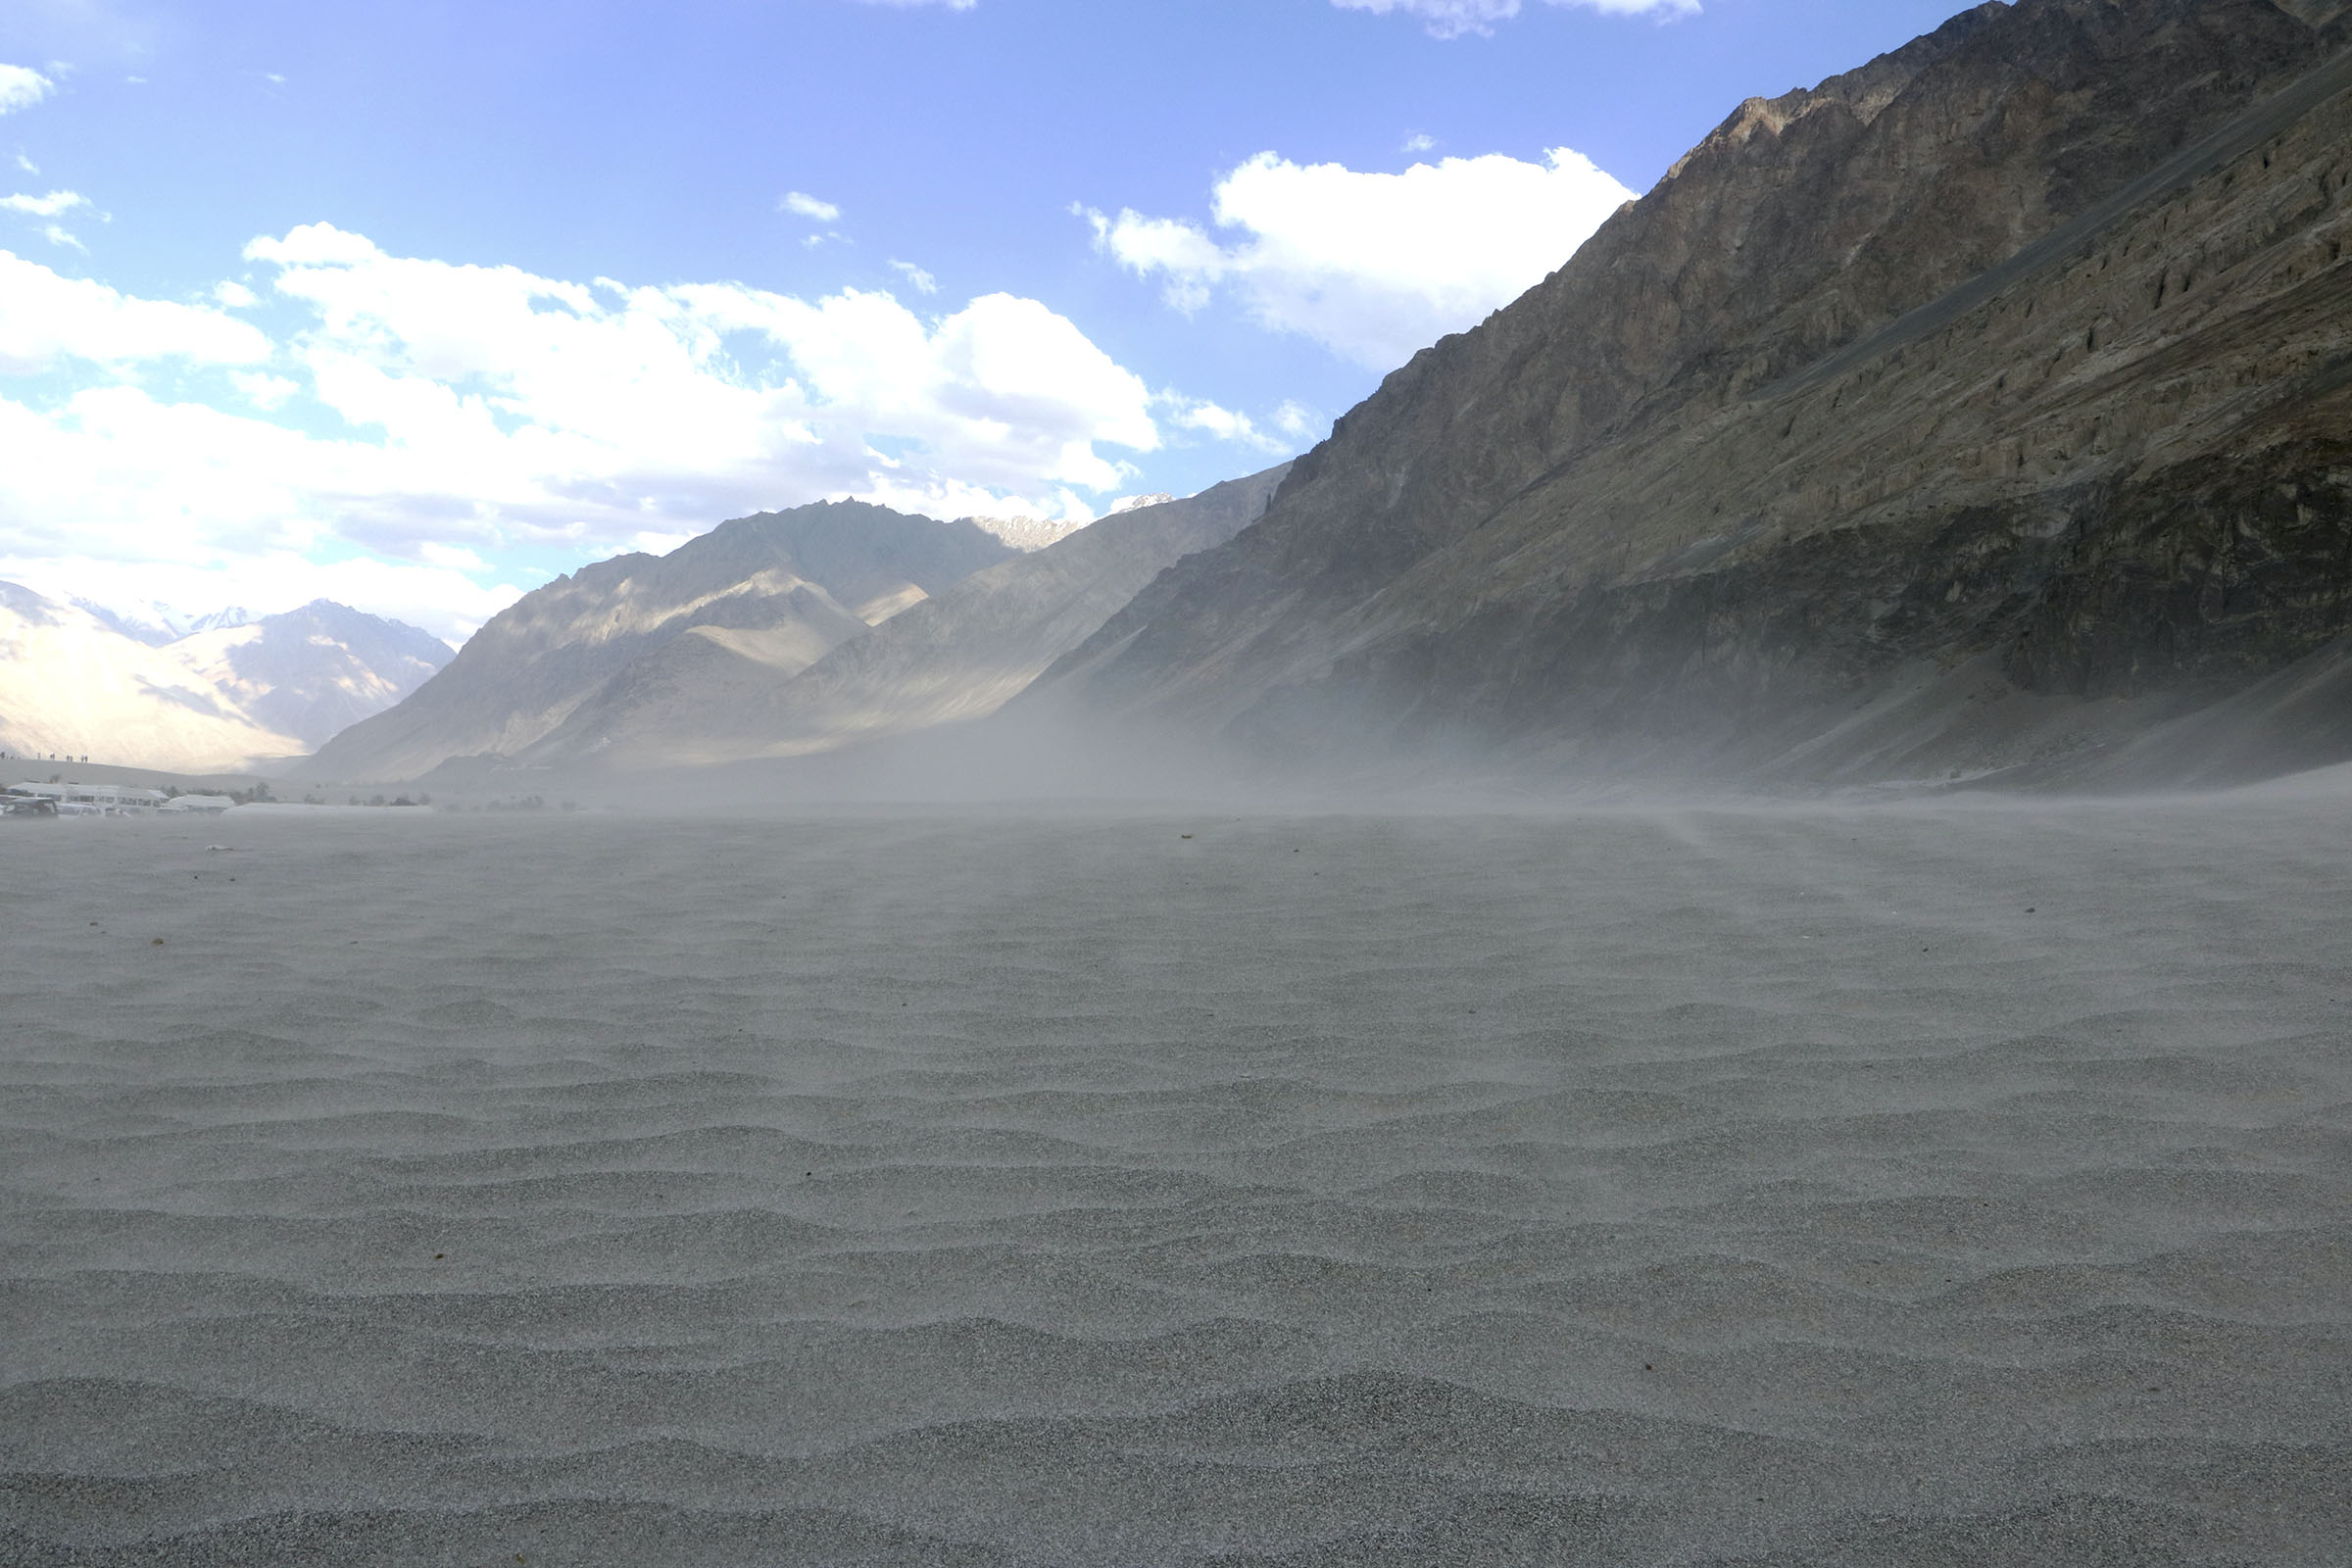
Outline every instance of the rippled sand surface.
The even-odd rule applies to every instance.
[[[0,832],[12,911],[0,956],[0,1560],[10,1564],[2343,1563],[2352,1535],[2352,795],[2291,791],[2155,807],[1962,805],[1444,816],[899,814],[743,821],[462,817],[59,824]]]

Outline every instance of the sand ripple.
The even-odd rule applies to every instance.
[[[656,822],[601,818],[71,824],[0,834],[21,909],[0,967],[0,1561],[15,1564],[609,1563],[612,1564],[2342,1563],[2352,1535],[2352,881],[2341,798],[2276,794],[2154,807],[1964,805],[1492,816],[921,815]]]

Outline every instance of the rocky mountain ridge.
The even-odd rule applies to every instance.
[[[1453,744],[1622,765],[1825,778],[2026,768],[2113,751],[2329,651],[2346,630],[2345,540],[2352,531],[2352,266],[2347,266],[2352,22],[2344,5],[2255,0],[2025,0],[1977,7],[1904,49],[1808,91],[1748,103],[1549,279],[1485,323],[1418,355],[1296,466],[1261,522],[1162,576],[1022,699],[1242,739],[1275,756]]]
[[[319,599],[295,610],[194,632],[166,646],[172,655],[266,726],[302,742],[302,750],[314,750],[347,727],[394,706],[450,662],[454,650],[423,629]]]
[[[844,640],[795,673],[710,650],[655,671],[634,666],[512,760],[525,765],[625,767],[695,765],[811,755],[941,725],[968,723],[992,714],[1129,601],[1157,573],[1190,553],[1219,544],[1260,515],[1288,465],[1183,499],[1146,498],[1040,548],[979,570],[877,625]]]
[[[398,707],[341,733],[301,766],[310,778],[415,778],[456,759],[514,759],[546,741],[578,712],[659,707],[670,693],[737,683],[767,684],[790,678],[841,643],[1018,552],[970,521],[943,522],[856,502],[833,502],[731,520],[662,556],[629,554],[590,565],[533,591],[483,626],[444,670]]]

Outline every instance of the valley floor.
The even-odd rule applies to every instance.
[[[200,823],[52,824],[0,834],[15,904],[0,982],[0,1560],[42,1564],[2328,1563],[2352,1532],[2352,785],[2325,776],[2229,796],[2141,805],[1998,801],[1461,815],[1242,815],[1206,808],[765,817],[250,815]]]

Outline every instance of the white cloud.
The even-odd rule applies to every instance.
[[[1394,13],[1420,18],[1431,35],[1449,39],[1467,33],[1488,34],[1494,23],[1516,18],[1523,8],[1522,0],[1331,0],[1338,8],[1386,15]],[[1700,10],[1698,0],[1546,0],[1554,6],[1579,6],[1613,15],[1689,15]]]
[[[304,599],[321,594],[458,634],[514,595],[515,568],[491,566],[518,556],[565,566],[651,539],[677,541],[731,515],[830,496],[856,496],[942,515],[1013,514],[1085,520],[1097,496],[1133,487],[1135,457],[1159,449],[1165,427],[1255,445],[1253,427],[1152,393],[1067,319],[1034,300],[988,294],[940,318],[919,317],[886,293],[851,289],[808,300],[729,283],[639,287],[392,256],[362,236],[318,223],[253,241],[245,257],[302,324],[279,342],[219,308],[134,299],[0,252],[0,368],[80,370],[79,390],[36,406],[0,396],[0,577],[81,580],[76,592],[107,598],[106,570],[136,567],[168,603],[262,599],[232,586],[247,567]],[[169,395],[146,384],[140,366],[169,358],[186,367]]]
[[[1277,454],[1292,450],[1286,443],[1262,433],[1247,415],[1226,409],[1212,402],[1186,398],[1180,394],[1163,393],[1159,401],[1167,411],[1168,422],[1180,428],[1201,432],[1215,439],[1249,447],[1262,453]]]
[[[630,551],[657,556],[669,554],[691,540],[695,535],[690,532],[667,532],[657,530],[641,530],[627,542]]]
[[[1410,153],[1421,153],[1435,150],[1437,144],[1434,138],[1425,132],[1416,132],[1409,135],[1402,144],[1401,150]]]
[[[37,176],[40,172],[38,166],[33,163],[26,154],[20,150],[15,155],[15,165],[23,172]]]
[[[58,190],[41,197],[20,194],[0,197],[0,211],[48,219],[53,219],[67,212],[90,205],[86,198],[74,191]]]
[[[253,404],[266,412],[273,412],[285,406],[303,390],[298,383],[286,377],[259,372],[231,371],[230,382]]]
[[[54,89],[54,82],[47,76],[29,68],[0,63],[0,116],[30,107],[38,103]]]
[[[490,570],[490,564],[472,550],[428,540],[419,549],[419,557],[427,565],[452,569],[471,573],[480,573]]]
[[[839,220],[842,212],[839,206],[800,191],[793,191],[786,194],[779,203],[779,208],[817,222],[830,224]]]
[[[32,371],[74,361],[116,366],[172,358],[208,365],[251,365],[269,360],[272,349],[265,336],[250,324],[200,307],[132,298],[92,280],[66,278],[44,267],[0,250],[0,371]]]
[[[214,300],[221,306],[232,309],[244,309],[252,307],[259,303],[258,296],[244,284],[233,280],[224,280],[215,286],[212,292]]]
[[[1562,148],[1538,165],[1499,155],[1415,165],[1400,174],[1359,172],[1335,164],[1300,166],[1265,152],[1219,179],[1211,195],[1215,225],[1238,236],[1226,245],[1194,223],[1123,211],[1115,219],[1088,210],[1100,249],[1141,275],[1159,275],[1170,306],[1195,313],[1224,290],[1269,329],[1302,334],[1375,369],[1395,366],[1442,335],[1468,327],[1555,270],[1634,193],[1573,151]]]
[[[1287,400],[1276,412],[1273,417],[1275,427],[1293,440],[1301,440],[1312,434],[1317,423],[1312,412],[1295,400]]]
[[[890,267],[904,275],[918,292],[925,295],[937,294],[939,286],[933,274],[916,265],[903,261],[894,260],[889,263]]]
[[[37,230],[49,243],[80,250],[87,250],[76,237],[54,220],[63,214],[92,207],[86,198],[71,190],[58,190],[39,197],[24,194],[16,194],[0,198],[0,212],[48,220],[41,223]]]

